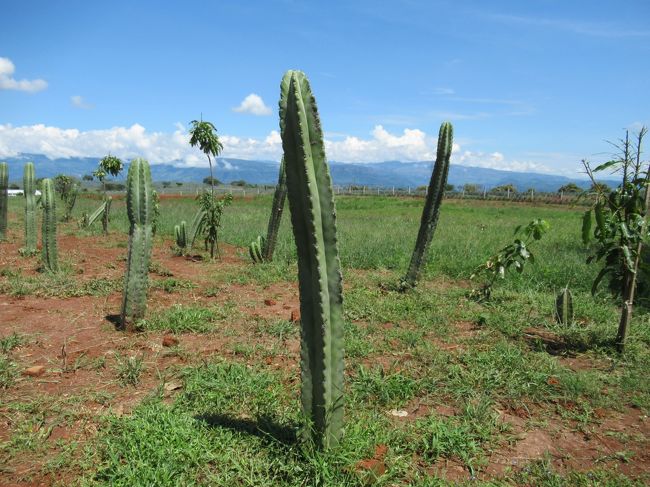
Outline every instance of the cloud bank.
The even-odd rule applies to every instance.
[[[46,89],[48,85],[46,81],[41,79],[29,80],[16,80],[13,76],[15,69],[13,62],[8,58],[0,57],[0,90],[11,90],[22,91],[32,93]]]
[[[42,154],[50,158],[91,157],[101,157],[109,153],[125,159],[144,157],[153,164],[173,162],[182,166],[208,166],[205,157],[199,149],[190,147],[188,131],[179,123],[173,132],[153,132],[138,124],[127,127],[114,127],[109,129],[82,131],[75,129],[64,129],[40,124],[36,125],[15,127],[10,124],[0,124],[0,157],[9,157],[24,153]],[[434,160],[437,144],[437,135],[428,134],[419,129],[406,129],[401,133],[391,133],[382,126],[377,124],[367,138],[338,134],[326,135],[325,143],[328,159],[336,161],[358,163],[379,162],[393,160],[409,162]],[[239,137],[232,135],[221,135],[220,139],[224,147],[222,157],[243,159],[274,160],[279,161],[282,154],[282,143],[279,131],[273,130],[264,138]],[[457,144],[453,144],[452,163],[513,171],[560,172],[532,160],[510,160],[499,152],[488,153],[464,150]]]

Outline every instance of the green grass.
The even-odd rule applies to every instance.
[[[139,321],[138,326],[144,330],[153,331],[157,330],[175,333],[191,332],[198,333],[208,333],[216,330],[220,323],[227,319],[233,319],[238,315],[231,304],[221,305],[215,305],[210,308],[206,308],[198,306],[186,306],[177,304],[166,310],[154,314],[149,318]]]
[[[225,298],[225,304],[197,305],[185,303],[154,311],[141,324],[144,330],[180,333],[223,333],[230,341],[213,357],[201,357],[178,349],[164,352],[181,357],[186,366],[173,370],[181,375],[184,385],[175,397],[163,396],[160,386],[129,415],[112,415],[102,419],[99,434],[87,447],[82,483],[100,485],[325,485],[329,486],[402,485],[454,485],[431,477],[431,469],[447,458],[467,468],[468,480],[456,485],[538,485],[543,486],[642,485],[614,470],[599,468],[583,472],[555,472],[544,458],[488,483],[469,480],[472,471],[480,476],[491,451],[512,442],[508,428],[499,418],[499,411],[517,407],[537,414],[530,423],[538,426],[551,416],[568,428],[587,431],[598,426],[597,408],[623,411],[632,406],[644,414],[650,413],[650,386],[647,378],[650,359],[650,318],[643,309],[635,313],[626,354],[618,355],[613,346],[619,310],[604,292],[593,298],[589,291],[598,267],[584,264],[589,251],[580,244],[580,209],[445,200],[420,286],[404,295],[394,290],[410,259],[422,207],[421,198],[345,197],[336,200],[345,288],[346,422],[344,439],[339,450],[321,454],[295,440],[300,421],[298,362],[278,369],[272,357],[290,358],[289,346],[299,340],[299,326],[283,319],[250,317],[230,293],[243,284],[259,291],[259,303],[270,286],[289,287],[296,281],[296,257],[288,215],[283,218],[274,262],[255,266],[248,262],[246,246],[266,228],[271,196],[250,200],[237,200],[224,212],[223,241],[237,247],[242,263],[216,263],[198,296]],[[491,301],[480,304],[467,297],[473,284],[467,281],[474,268],[511,240],[514,227],[540,217],[550,222],[551,231],[533,247],[536,263],[496,284]],[[121,282],[105,280],[76,282],[74,275],[29,277],[8,268],[0,273],[0,292],[20,296],[106,295],[121,290]],[[162,200],[162,217],[155,245],[169,247],[174,225],[193,216],[197,202],[187,199]],[[23,338],[11,335],[0,340],[0,387],[11,387],[17,374],[15,349]],[[568,283],[574,295],[576,325],[566,327],[556,324],[553,315],[555,294]],[[128,229],[123,200],[114,201],[108,246],[124,246]],[[115,373],[123,384],[137,388],[144,363],[142,357],[118,358]],[[150,270],[163,277],[151,285],[178,296],[195,285],[156,265]],[[372,457],[377,445],[387,445],[386,473],[378,478],[357,468],[358,462]],[[398,420],[389,413],[418,404],[431,406],[422,417]],[[16,428],[16,439],[34,445],[30,427],[40,432],[46,425],[29,425],[25,416]],[[576,370],[567,367],[566,357],[577,357],[594,366]],[[20,213],[15,199],[10,229],[20,229]],[[79,232],[70,224],[63,231],[100,236],[101,226]],[[83,197],[74,215],[99,203]],[[64,448],[51,465],[73,462]],[[437,404],[455,410],[452,416],[436,413]]]

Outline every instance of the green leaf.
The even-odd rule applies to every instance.
[[[629,270],[633,272],[635,272],[633,259],[632,258],[632,254],[628,246],[624,244],[621,248],[623,252],[625,259],[626,265]]]
[[[592,295],[595,295],[597,291],[597,288],[600,283],[600,282],[607,273],[611,271],[612,270],[608,267],[604,267],[599,273],[594,281],[592,285],[591,291]]]
[[[596,167],[593,171],[596,172],[604,170],[617,164],[621,161],[617,160],[610,160]]]

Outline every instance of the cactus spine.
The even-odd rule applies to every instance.
[[[33,163],[29,162],[24,166],[23,186],[25,201],[25,242],[24,253],[28,255],[35,254],[37,247],[37,240],[36,219],[35,172]]]
[[[425,204],[421,218],[421,222],[415,246],[408,270],[401,284],[402,289],[412,288],[416,285],[426,258],[427,251],[436,228],[449,169],[449,165],[453,142],[453,126],[448,122],[444,122],[441,126],[439,131],[436,160],[428,188]]]
[[[6,239],[7,226],[8,204],[8,167],[7,163],[3,162],[0,165],[0,240]]]
[[[556,298],[556,319],[559,324],[567,326],[572,324],[574,320],[573,298],[568,286],[561,291]]]
[[[42,182],[42,190],[41,203],[43,208],[42,231],[42,262],[45,268],[52,272],[58,271],[58,258],[56,232],[56,196],[53,181],[45,178]]]
[[[148,283],[148,273],[153,237],[152,230],[153,204],[152,185],[149,163],[142,159],[136,159],[131,162],[127,178],[127,211],[130,223],[128,258],[121,314],[121,321],[122,327],[131,330],[135,321],[143,318],[146,310],[146,302]]]
[[[343,426],[343,331],[342,282],[336,232],[336,218],[330,174],[325,155],[321,126],[314,97],[306,76],[301,71],[288,71],[282,81],[282,89],[288,89],[286,104],[280,103],[280,118],[291,219],[298,255],[298,272],[301,309],[301,400],[303,412],[308,424],[302,436],[318,447],[327,448],[338,444]]]

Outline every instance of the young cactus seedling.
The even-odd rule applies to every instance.
[[[571,292],[567,286],[557,295],[555,304],[556,318],[559,325],[569,326],[573,324],[574,318],[573,297]]]

